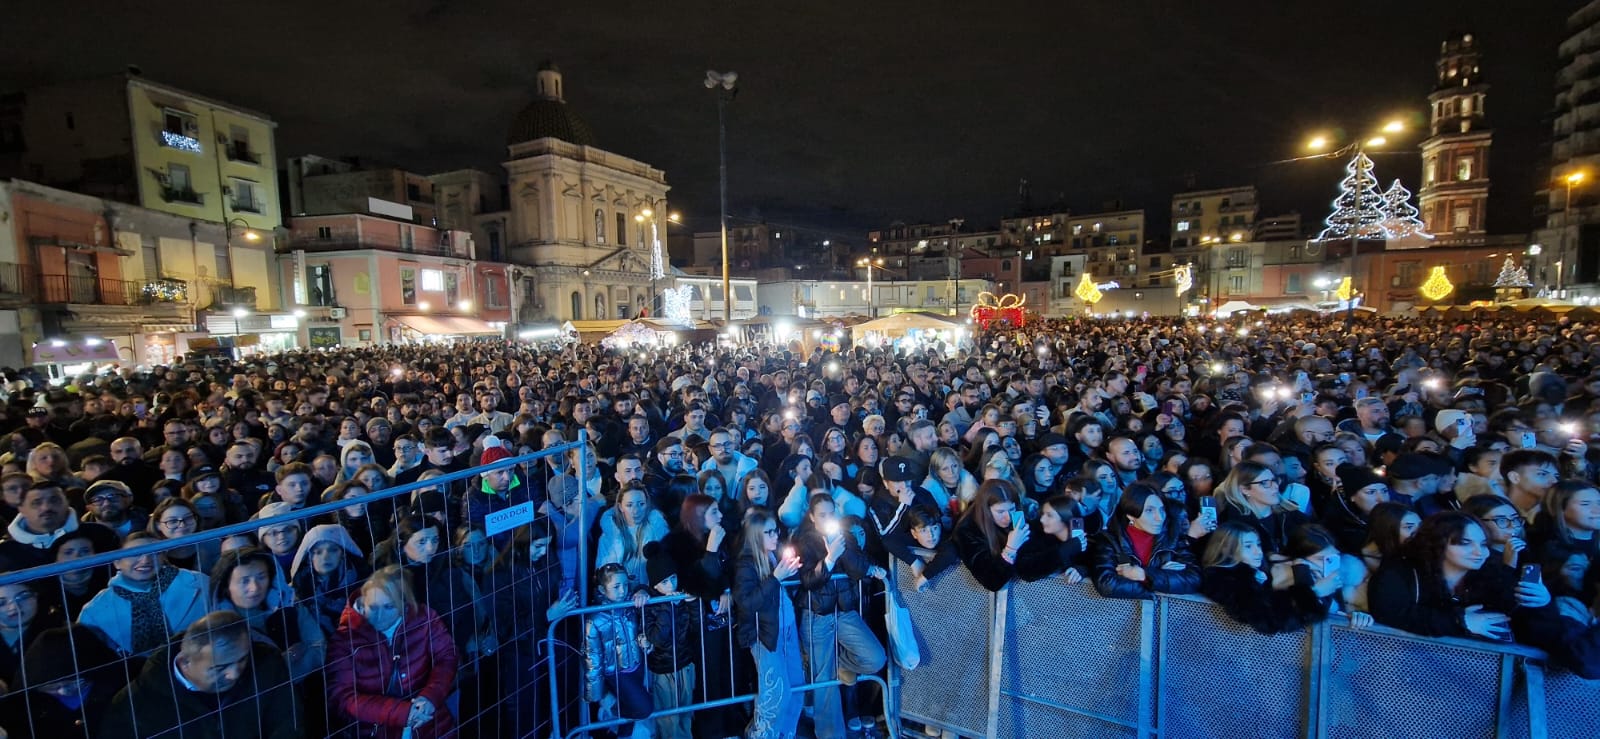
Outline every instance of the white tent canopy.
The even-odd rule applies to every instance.
[[[851,326],[852,337],[858,341],[869,332],[875,332],[883,336],[891,338],[902,336],[913,330],[953,330],[964,327],[964,322],[954,317],[942,317],[927,313],[907,312],[878,318]]]

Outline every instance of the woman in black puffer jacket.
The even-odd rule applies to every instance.
[[[1096,590],[1104,597],[1149,599],[1153,593],[1188,594],[1198,591],[1201,578],[1186,539],[1166,513],[1166,507],[1159,491],[1143,483],[1135,483],[1127,488],[1116,507],[1108,527],[1095,538],[1092,547]]]
[[[1292,537],[1287,554],[1296,559],[1276,566],[1269,566],[1257,532],[1246,524],[1235,521],[1222,524],[1211,536],[1203,560],[1202,593],[1223,607],[1231,618],[1263,634],[1277,634],[1296,630],[1326,619],[1340,585],[1339,559],[1333,538],[1326,530],[1314,525],[1300,528]]]

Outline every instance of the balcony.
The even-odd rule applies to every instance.
[[[244,287],[220,285],[212,288],[213,296],[213,306],[243,307],[255,310],[257,304],[256,287]]]
[[[471,258],[466,245],[432,244],[414,244],[410,249],[399,245],[352,238],[309,238],[301,237],[291,239],[286,247],[286,251],[304,250],[308,252],[346,251],[359,250],[375,250],[407,254],[416,254],[460,258]]]
[[[261,161],[259,153],[253,152],[249,147],[248,143],[242,142],[230,142],[226,147],[225,152],[228,159],[235,162],[242,162],[259,165]]]
[[[197,205],[203,204],[203,196],[190,188],[180,188],[165,186],[161,188],[161,196],[164,201],[169,202],[185,203]]]
[[[174,305],[186,304],[188,300],[188,283],[181,280],[164,279],[151,281],[139,281],[104,278],[93,275],[70,275],[53,274],[40,276],[34,297],[40,304],[71,304],[125,306]],[[0,270],[1,277],[6,270]]]

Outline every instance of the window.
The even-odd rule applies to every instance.
[[[454,310],[457,307],[460,299],[459,292],[459,275],[454,272],[448,272],[443,275],[445,298],[447,306]]]
[[[489,259],[492,261],[504,261],[501,252],[501,238],[498,230],[492,230],[488,232],[489,248]]]
[[[308,296],[310,304],[314,306],[330,306],[335,305],[334,293],[331,278],[331,267],[327,265],[313,265],[308,267]]]
[[[163,128],[160,133],[161,143],[165,146],[197,154],[203,151],[200,143],[198,122],[195,116],[186,112],[169,109],[163,109]]]
[[[1287,278],[1285,292],[1291,294],[1296,294],[1301,293],[1303,289],[1302,282],[1302,276],[1299,274],[1290,274]]]
[[[229,160],[246,162],[256,164],[260,164],[260,157],[250,149],[249,129],[243,126],[231,125],[226,153]]]
[[[1157,269],[1160,265],[1160,257],[1150,257],[1148,261],[1148,268],[1153,269]]]
[[[188,166],[179,164],[169,164],[167,174],[169,189],[180,192],[192,192],[191,172]]]
[[[161,276],[159,264],[159,249],[157,245],[152,243],[144,242],[141,248],[142,260],[146,279],[151,280],[157,279]]]
[[[1011,271],[1012,267],[1012,261],[1008,259],[1002,260],[1000,268],[1002,272],[1007,272]]]
[[[1289,258],[1292,260],[1300,260],[1303,256],[1304,246],[1300,244],[1295,244],[1289,248]]]
[[[227,244],[219,244],[214,246],[215,271],[216,279],[231,283],[233,276],[229,248]]]
[[[317,238],[325,240],[331,238],[332,234],[332,230],[330,226],[319,226],[317,229]]]
[[[1471,228],[1472,214],[1471,206],[1457,208],[1452,211],[1452,230],[1467,230]]]
[[[1187,232],[1190,228],[1190,222],[1186,220],[1179,220],[1176,225],[1176,232]]]
[[[1229,277],[1229,288],[1230,294],[1243,294],[1245,290],[1245,277],[1241,275],[1237,275]]]
[[[1097,222],[1093,224],[1092,229],[1093,232],[1098,233],[1102,230],[1102,223]]]
[[[1107,242],[1110,245],[1115,246],[1120,244],[1120,240],[1118,235],[1113,234],[1108,237]]]
[[[402,303],[406,305],[416,305],[417,301],[416,286],[416,270],[409,268],[402,268],[400,272],[402,296]]]
[[[261,206],[256,196],[256,183],[248,180],[233,178],[231,180],[230,191],[232,199],[230,205],[233,210],[255,213],[261,212]]]
[[[444,274],[442,271],[434,269],[423,269],[421,272],[421,290],[429,292],[439,292],[445,290]]]
[[[1072,227],[1072,231],[1073,235],[1077,236],[1082,234],[1083,230],[1082,224],[1074,224]]]
[[[1249,250],[1244,248],[1233,248],[1228,251],[1227,256],[1227,266],[1233,268],[1244,268],[1249,266]]]
[[[1417,285],[1417,275],[1419,263],[1415,262],[1402,262],[1397,265],[1396,287],[1413,287]]]
[[[420,186],[415,183],[406,183],[406,191],[407,199],[411,201],[418,201],[422,199],[422,194]]]
[[[1470,156],[1464,156],[1456,159],[1456,179],[1460,181],[1465,181],[1473,179],[1473,172],[1474,158]]]
[[[618,246],[626,246],[626,237],[627,231],[626,218],[626,214],[619,212],[616,215],[616,226],[615,235]]]
[[[1220,209],[1227,209],[1231,207],[1231,198],[1222,198],[1219,205]]]
[[[495,276],[487,276],[484,281],[484,292],[485,302],[488,307],[496,308],[505,306],[500,279]]]

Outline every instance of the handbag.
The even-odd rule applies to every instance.
[[[920,664],[920,653],[915,632],[910,613],[901,600],[899,593],[892,589],[888,589],[886,604],[886,626],[895,661],[902,669],[913,670]]]

